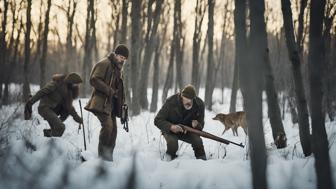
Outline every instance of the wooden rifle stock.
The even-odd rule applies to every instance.
[[[183,130],[186,131],[190,132],[203,137],[206,138],[220,142],[226,144],[230,144],[230,143],[241,147],[244,148],[244,146],[241,142],[240,144],[224,139],[214,135],[207,132],[201,131],[184,125],[180,124],[179,123],[180,128],[181,126]]]

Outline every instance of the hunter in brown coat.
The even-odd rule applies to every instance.
[[[95,114],[99,120],[102,127],[100,131],[99,141],[98,148],[98,156],[105,160],[113,161],[113,152],[117,135],[117,127],[116,118],[121,116],[122,105],[124,104],[124,99],[125,99],[122,76],[122,68],[124,63],[128,56],[129,52],[127,47],[123,45],[119,45],[110,55],[99,62],[93,67],[90,77],[90,83],[93,88],[93,92],[89,101],[85,108],[87,110]]]
[[[39,100],[38,112],[44,119],[48,121],[51,129],[44,129],[44,136],[49,137],[53,136],[58,137],[62,136],[65,129],[65,126],[63,122],[67,119],[68,115],[72,116],[76,122],[81,123],[83,122],[82,118],[78,115],[74,108],[72,104],[73,100],[78,97],[79,91],[78,84],[82,82],[81,77],[75,73],[71,73],[67,75],[61,74],[57,74],[52,77],[52,81],[48,83],[33,96],[27,101],[25,108],[25,112],[31,113],[32,105]]]

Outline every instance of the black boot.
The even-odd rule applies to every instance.
[[[43,132],[45,137],[52,137],[52,133],[51,129],[44,129]]]

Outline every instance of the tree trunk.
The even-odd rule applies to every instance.
[[[162,47],[162,43],[159,38],[160,37],[156,36],[157,40],[155,48],[156,50],[155,49],[154,67],[153,79],[152,94],[151,101],[150,112],[156,112],[157,108],[158,98],[159,78],[159,73],[160,65],[159,60],[160,62],[160,54]]]
[[[133,115],[137,115],[140,114],[140,109],[139,98],[137,88],[139,72],[140,48],[140,44],[141,38],[140,34],[141,28],[140,22],[141,14],[141,1],[137,0],[132,0],[131,17],[132,21],[131,44],[131,76],[132,98],[132,104],[131,108],[132,112]]]
[[[127,42],[127,33],[128,9],[128,0],[122,0],[122,5],[121,30],[120,43],[122,44],[126,44]],[[126,98],[126,102],[127,104],[131,104],[130,87],[130,65],[131,64],[127,63],[123,66],[124,85],[125,94]]]
[[[314,154],[315,160],[315,167],[317,178],[317,189],[333,189],[331,174],[330,161],[328,145],[328,139],[325,128],[325,124],[324,115],[322,109],[322,100],[323,96],[322,87],[322,78],[325,62],[322,62],[324,54],[324,46],[322,36],[323,23],[325,4],[325,0],[312,0],[311,3],[310,17],[309,38],[309,51],[308,58],[309,78],[311,99],[310,103],[312,126],[312,149]]]
[[[7,18],[8,8],[8,4],[9,4],[7,0],[4,0],[3,3],[4,3],[3,18],[1,26],[0,39],[0,71],[0,99],[2,98],[3,88],[4,76],[5,72],[6,58],[7,54],[6,33]],[[0,101],[0,107],[2,103]]]
[[[85,40],[84,49],[83,68],[83,88],[83,95],[85,95],[88,93],[89,85],[88,78],[90,70],[92,63],[92,55],[94,44],[94,30],[95,26],[94,7],[94,0],[89,0],[87,9],[86,28]]]
[[[213,50],[213,45],[214,25],[214,13],[215,1],[213,0],[208,0],[208,20],[209,18],[208,25],[208,55],[206,83],[205,96],[205,105],[207,109],[211,110],[212,108],[212,99],[213,89],[212,85],[214,85],[214,81],[213,74],[214,69]]]
[[[72,12],[71,9],[71,0],[69,0],[69,6],[67,12],[67,28],[66,47],[66,60],[65,69],[65,73],[69,73],[69,65],[70,63],[74,63],[77,60],[74,58],[76,49],[75,48],[72,43],[73,33],[73,28],[75,12],[76,12],[77,2],[75,1],[73,1]]]
[[[162,95],[162,104],[164,104],[164,103],[167,98],[168,92],[171,87],[172,87],[173,81],[173,73],[174,61],[175,55],[174,44],[174,38],[171,43],[170,54],[169,65],[167,71],[166,79],[164,85]]]
[[[141,73],[138,86],[140,88],[138,89],[140,96],[139,95],[140,100],[140,104],[143,109],[147,110],[148,108],[147,90],[148,86],[149,71],[152,60],[153,52],[155,52],[155,39],[157,34],[158,26],[160,21],[160,17],[162,8],[163,0],[160,0],[156,1],[156,6],[154,14],[152,20],[153,18],[153,23],[151,28],[148,32],[151,34],[148,34],[148,39],[144,52],[144,57],[143,62],[141,68]]]
[[[201,32],[201,28],[206,8],[205,1],[198,0],[196,1],[196,5],[195,12],[196,12],[194,28],[193,40],[192,61],[192,83],[194,86],[196,90],[196,91],[198,95],[200,85],[199,81],[199,77],[202,77],[199,73],[200,49],[201,38],[202,38]]]
[[[30,93],[29,78],[29,71],[30,53],[30,41],[31,23],[31,10],[32,0],[27,0],[26,22],[25,44],[24,47],[25,56],[24,65],[24,70],[23,76],[24,74],[23,89],[23,101],[26,102],[29,98]]]
[[[41,88],[45,85],[46,81],[45,71],[46,63],[46,58],[48,50],[48,42],[49,24],[49,17],[51,5],[51,0],[48,0],[47,4],[47,8],[45,17],[44,28],[43,38],[42,47],[42,53],[40,63],[40,88]]]
[[[285,137],[285,131],[282,123],[281,116],[280,108],[278,102],[278,98],[276,90],[274,84],[274,79],[272,71],[271,63],[270,62],[269,52],[268,49],[266,55],[265,53],[265,58],[264,62],[265,66],[265,85],[267,98],[268,110],[268,116],[270,120],[272,131],[273,138],[277,148],[283,148],[287,146],[287,142],[288,141],[281,137]],[[281,140],[282,141],[277,141],[277,140]]]
[[[250,12],[250,40],[248,52],[249,62],[244,61],[242,68],[243,73],[242,78],[242,82],[247,94],[244,97],[244,105],[246,112],[246,116],[248,127],[248,132],[251,157],[252,181],[254,189],[266,189],[267,187],[266,173],[267,163],[265,142],[262,117],[263,113],[262,106],[262,94],[264,70],[264,66],[263,62],[267,48],[267,42],[266,25],[264,19],[264,13],[265,9],[264,0],[249,0]]]
[[[183,46],[185,43],[184,37],[183,37],[182,33],[182,29],[181,10],[181,0],[177,0],[175,1],[174,22],[174,29],[176,37],[175,45],[176,55],[176,62],[175,60],[176,66],[176,86],[179,91],[180,91],[183,89],[184,85],[183,79],[182,75],[183,75],[182,70],[184,51]]]
[[[288,52],[292,65],[293,77],[294,77],[297,106],[299,117],[299,132],[301,144],[305,156],[309,156],[311,154],[310,135],[309,126],[308,113],[307,104],[305,96],[303,83],[301,71],[301,65],[299,53],[295,40],[294,34],[293,21],[292,17],[291,4],[289,0],[281,0],[282,12],[284,23],[285,33]]]

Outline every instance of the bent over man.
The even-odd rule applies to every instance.
[[[181,127],[177,124],[181,124],[200,130],[202,130],[204,126],[204,115],[205,107],[203,102],[198,96],[197,98],[195,90],[192,85],[188,85],[183,89],[181,93],[178,93],[168,98],[156,116],[154,120],[154,124],[161,130],[164,137],[167,143],[167,150],[166,155],[168,155],[168,159],[174,159],[177,157],[176,153],[178,149],[178,140],[181,140],[191,144],[196,158],[206,160],[206,157],[203,145],[202,139],[198,135],[191,133],[185,133]]]
[[[79,94],[79,85],[82,81],[81,77],[75,73],[71,73],[67,75],[61,74],[57,74],[52,77],[52,81],[48,83],[33,96],[27,101],[25,108],[25,112],[32,113],[32,105],[39,100],[38,113],[50,124],[50,129],[43,129],[44,136],[49,137],[53,136],[58,137],[62,136],[65,129],[65,126],[63,122],[67,119],[68,115],[72,116],[77,123],[83,123],[82,119],[77,113],[74,108],[72,104],[73,100],[77,98]]]
[[[127,47],[124,45],[118,45],[115,50],[115,51],[111,53],[105,58],[99,62],[93,67],[90,77],[90,85],[94,88],[90,99],[85,109],[95,114],[99,120],[102,127],[100,131],[98,149],[98,156],[105,160],[113,161],[113,152],[115,145],[117,134],[117,128],[116,117],[121,117],[122,106],[125,100],[124,93],[122,75],[122,68],[124,63],[128,57],[129,52]]]

